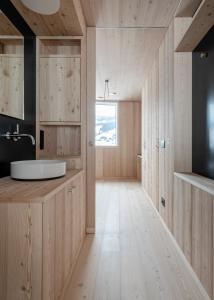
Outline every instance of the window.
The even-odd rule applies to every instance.
[[[97,103],[96,106],[96,146],[117,146],[117,104],[115,103]]]

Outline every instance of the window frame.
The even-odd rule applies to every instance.
[[[95,107],[95,118],[96,116],[96,105],[113,105],[117,108],[115,108],[116,116],[116,144],[114,145],[97,145],[96,142],[96,119],[95,122],[95,147],[102,148],[115,148],[119,147],[119,125],[118,127],[119,119],[119,107],[118,102],[114,101],[102,101],[96,100]]]

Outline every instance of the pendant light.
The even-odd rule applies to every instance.
[[[29,9],[37,13],[45,15],[50,15],[55,13],[59,10],[60,6],[60,0],[21,0],[22,3]]]
[[[109,98],[109,80],[107,79],[105,80],[104,91],[104,100],[106,100],[106,98]]]
[[[104,100],[104,101],[109,99],[110,96],[115,96],[118,94],[115,92],[110,92],[109,89],[109,79],[106,79],[104,83],[104,96],[100,96],[96,98],[99,100]]]

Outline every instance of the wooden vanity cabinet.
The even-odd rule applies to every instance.
[[[9,300],[21,300],[25,299],[40,300],[49,300],[62,299],[64,292],[69,281],[84,239],[85,233],[85,213],[84,172],[80,173],[61,187],[56,193],[52,193],[41,203],[0,203],[0,232],[1,236],[0,253],[0,299]]]
[[[55,299],[61,299],[65,288],[68,283],[71,274],[79,253],[85,234],[85,200],[83,190],[83,176],[79,176],[66,185],[62,190],[52,197],[44,204],[43,219],[43,296],[42,300]]]

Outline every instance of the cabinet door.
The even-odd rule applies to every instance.
[[[72,253],[72,200],[67,193],[67,189],[63,189],[54,196],[44,203],[43,214],[43,299],[45,300],[60,299],[64,290],[66,282],[68,279],[72,269],[73,258]]]
[[[39,300],[41,299],[42,274],[42,205],[39,203],[0,203],[0,234],[1,238],[0,245],[0,300],[20,300],[24,299]]]
[[[74,263],[78,254],[81,242],[81,225],[80,206],[80,200],[79,202],[80,196],[79,183],[77,179],[71,183],[69,188],[71,192],[72,196],[72,247]]]
[[[72,221],[73,219],[72,226],[72,240],[73,258],[75,262],[75,260],[79,252],[85,233],[85,205],[83,187],[83,177],[79,176],[77,179],[73,180],[69,187],[69,190],[72,196]]]
[[[85,220],[85,205],[84,196],[82,188],[83,184],[83,176],[78,176],[75,180],[71,181],[67,186],[58,192],[51,198],[44,203],[43,208],[43,286],[43,299],[48,300],[61,299],[67,282],[74,266],[83,240],[84,234],[83,228]]]
[[[53,57],[48,58],[44,57],[40,59],[40,121],[80,121],[80,58],[73,58],[65,57],[67,58]]]

